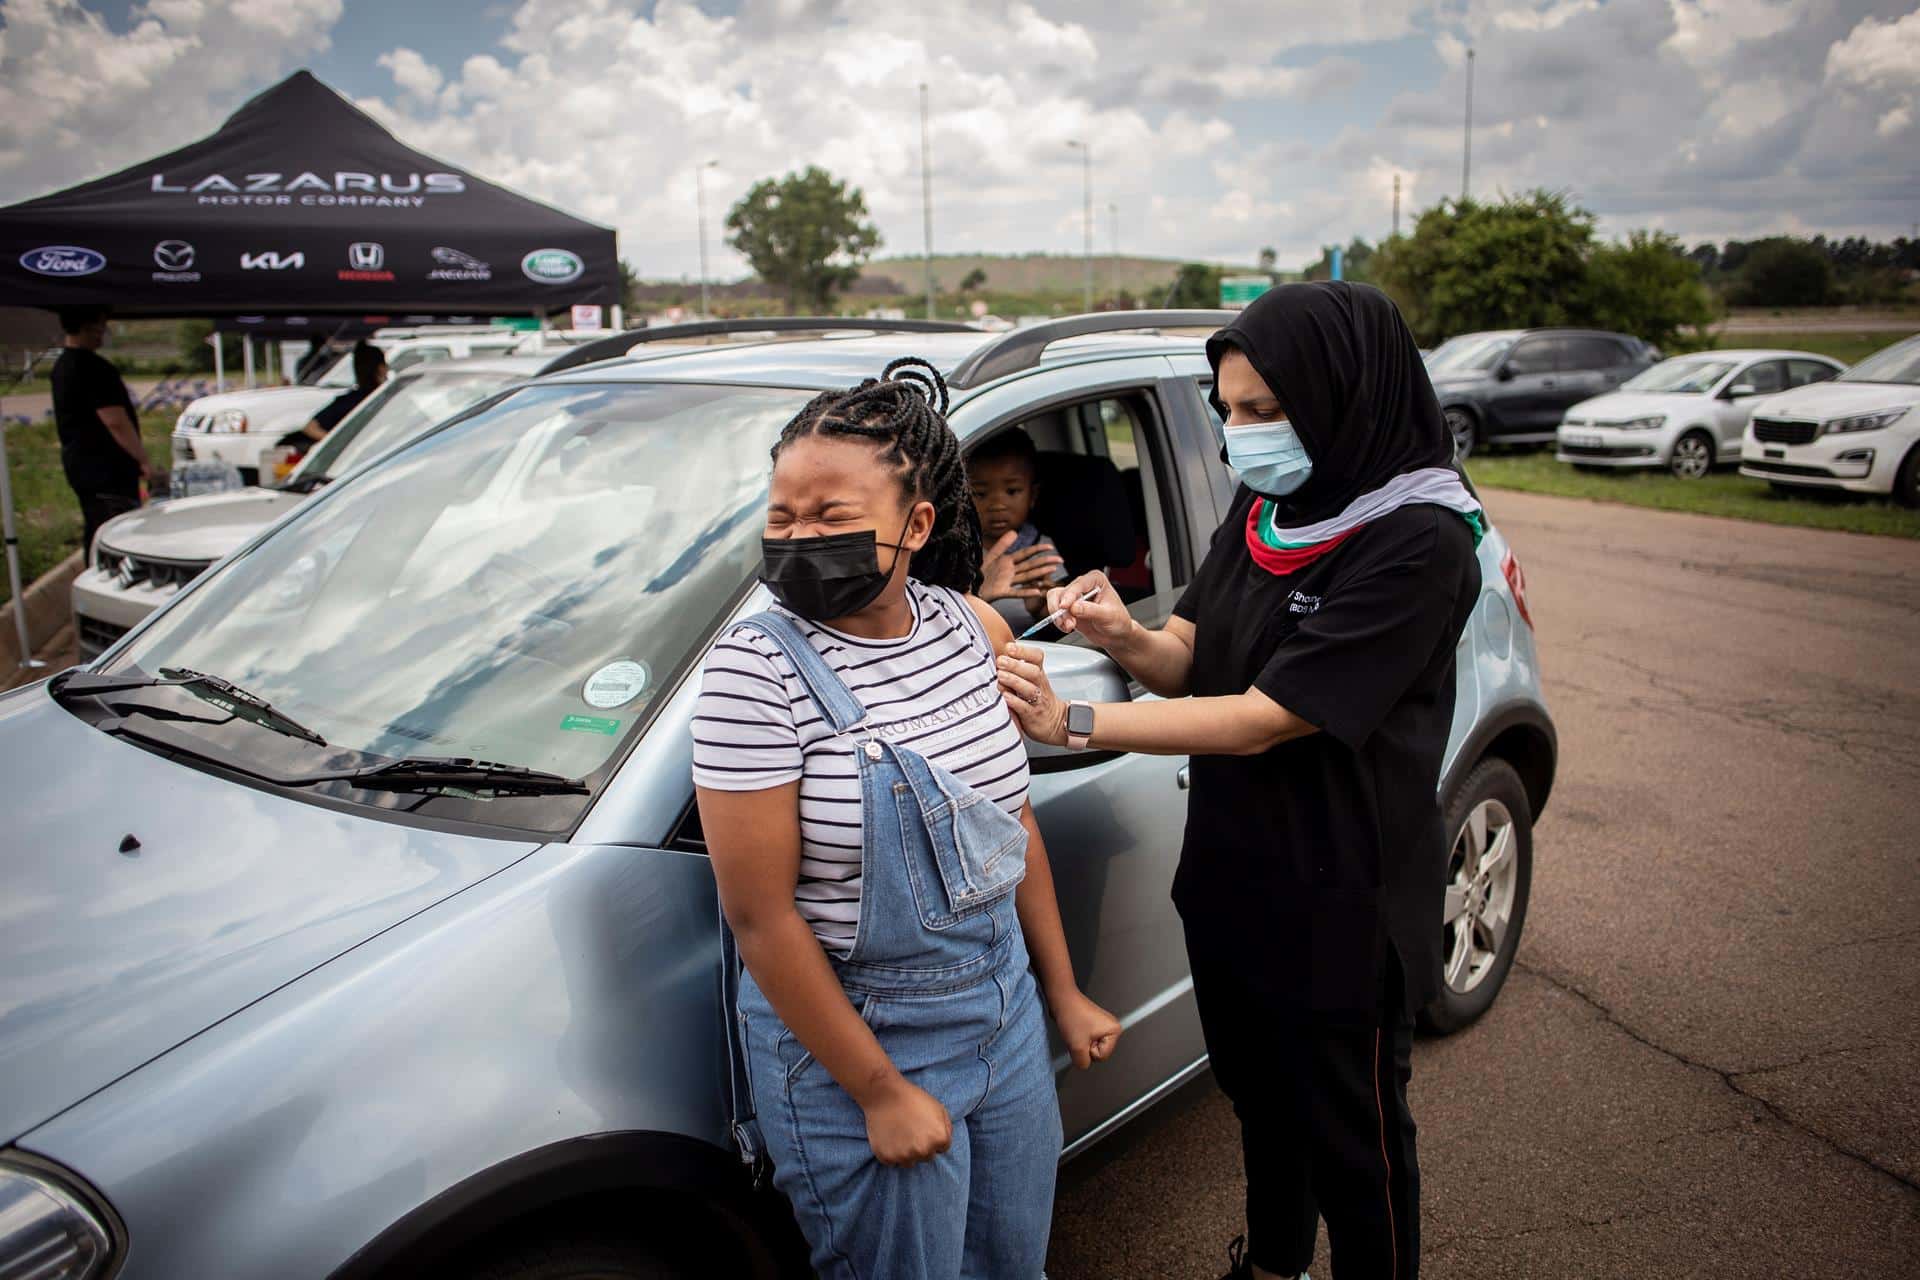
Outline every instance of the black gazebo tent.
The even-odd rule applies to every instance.
[[[415,151],[304,70],[251,99],[212,136],[90,183],[0,209],[0,304],[50,307],[98,303],[123,316],[209,316],[270,312],[318,315],[425,313],[475,315],[546,313],[577,303],[611,305],[620,299],[615,234]]]

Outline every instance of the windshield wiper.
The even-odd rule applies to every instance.
[[[591,790],[582,780],[520,766],[456,757],[407,757],[357,769],[284,779],[286,785],[306,785],[339,780],[360,789],[408,792],[446,788],[456,788],[519,795],[586,794]]]
[[[315,474],[295,478],[279,487],[281,491],[299,494],[309,494],[332,481],[332,477],[324,474]]]
[[[191,692],[197,689],[211,690],[233,704],[226,708],[236,716],[263,727],[324,747],[329,745],[322,736],[276,709],[266,700],[220,677],[182,668],[162,668],[159,675],[125,675],[70,671],[55,677],[49,684],[49,692],[57,699],[78,696],[94,696],[137,689],[163,687],[185,687]]]

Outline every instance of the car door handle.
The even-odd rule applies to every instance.
[[[1544,378],[1540,384],[1541,387],[1550,389],[1555,387],[1557,384],[1556,380],[1552,378]]]
[[[1179,790],[1189,790],[1191,785],[1190,772],[1190,766],[1182,766],[1176,773],[1176,784]]]

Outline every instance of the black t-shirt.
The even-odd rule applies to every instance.
[[[50,375],[53,405],[64,470],[72,486],[80,492],[136,492],[140,475],[139,464],[114,438],[99,418],[99,409],[115,406],[124,408],[137,427],[138,420],[128,389],[113,365],[93,350],[68,346],[56,360]]]
[[[330,432],[334,426],[369,395],[374,388],[355,385],[336,397],[314,414],[313,420],[326,432]]]
[[[1173,611],[1196,626],[1190,691],[1196,696],[1236,695],[1254,687],[1321,730],[1252,757],[1194,756],[1186,834],[1173,891],[1192,946],[1209,963],[1234,965],[1279,1008],[1340,1020],[1371,1019],[1380,1009],[1388,944],[1400,957],[1407,1008],[1418,1009],[1436,995],[1446,854],[1436,791],[1455,704],[1455,647],[1479,593],[1480,575],[1469,527],[1455,512],[1429,505],[1406,506],[1361,528],[1333,550],[1292,575],[1274,575],[1254,562],[1244,540],[1254,494],[1243,485],[1198,573]]]

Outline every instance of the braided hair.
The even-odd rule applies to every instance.
[[[944,379],[931,363],[919,357],[902,357],[887,364],[879,379],[867,379],[850,389],[825,392],[815,397],[786,424],[770,454],[775,462],[791,442],[815,434],[863,439],[884,446],[880,460],[896,469],[908,499],[931,502],[936,514],[927,543],[914,553],[910,573],[924,583],[970,593],[979,588],[982,553],[981,533],[958,440],[944,417],[951,401]]]

